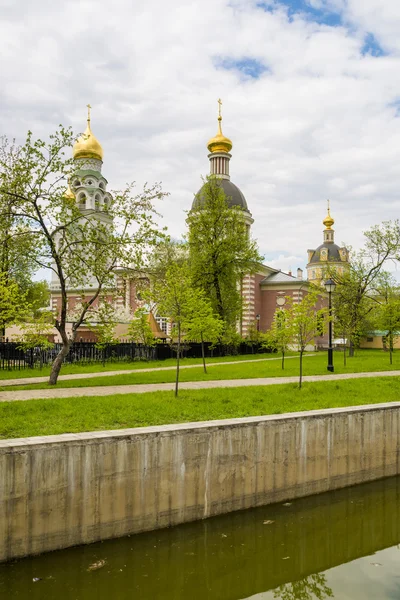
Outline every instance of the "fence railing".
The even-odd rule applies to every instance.
[[[139,344],[127,342],[109,345],[104,348],[97,347],[95,342],[77,342],[72,345],[63,363],[79,363],[132,362],[138,360],[163,360],[176,357],[176,344],[160,343],[151,348]],[[54,360],[61,348],[61,344],[56,343],[51,349],[44,350],[38,347],[23,351],[16,342],[0,342],[0,370],[17,370],[40,367],[51,364]],[[205,343],[205,356],[209,357],[270,352],[271,351],[258,345],[244,342],[234,348],[219,344],[211,348],[211,343]],[[181,358],[201,358],[202,354],[200,342],[184,342],[181,347]]]

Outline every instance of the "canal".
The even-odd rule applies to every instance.
[[[338,491],[285,503],[239,512],[173,528],[69,549],[0,565],[0,598],[6,600],[20,599],[33,600],[213,600],[323,600],[330,598],[345,600],[400,599],[400,476]]]

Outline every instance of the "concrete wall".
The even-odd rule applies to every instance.
[[[399,453],[400,403],[362,407],[157,427],[0,441],[0,561],[7,559],[173,525],[245,508],[291,499],[400,473]]]

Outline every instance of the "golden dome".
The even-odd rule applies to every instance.
[[[328,213],[324,220],[323,221],[324,226],[325,224],[326,229],[330,230],[332,227],[334,223],[334,219],[331,217],[330,212],[329,199],[328,201]]]
[[[222,118],[221,113],[221,108],[222,102],[219,98],[218,102],[219,106],[218,127],[218,131],[216,136],[210,139],[207,145],[208,150],[212,153],[217,152],[225,152],[229,153],[232,148],[232,142],[230,139],[223,135],[221,127]]]
[[[75,199],[75,195],[71,189],[69,183],[67,189],[64,194],[64,198],[69,199]]]
[[[85,131],[83,135],[79,137],[74,145],[73,150],[73,159],[86,158],[91,158],[99,160],[103,160],[103,151],[102,147],[100,143],[94,135],[91,130],[90,123],[90,105],[88,105],[88,111],[87,126]]]

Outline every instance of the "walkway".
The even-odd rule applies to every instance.
[[[103,396],[129,394],[162,391],[170,391],[174,389],[174,383],[161,383],[157,384],[145,384],[75,388],[56,388],[40,390],[10,391],[0,392],[0,402],[29,400],[34,399]],[[299,382],[297,376],[285,377],[209,381],[187,382],[180,383],[180,390],[245,387],[274,385]],[[383,372],[376,372],[303,376],[303,382],[331,381],[350,379],[381,377],[400,377],[400,371],[387,371]]]
[[[154,372],[176,370],[175,364],[174,366],[150,368],[139,368],[127,370],[119,370],[94,373],[88,373],[60,375],[57,381],[85,379],[89,378],[106,377],[136,373]],[[50,376],[35,377],[0,380],[0,387],[19,385],[28,385],[36,383],[46,383]],[[215,366],[260,362],[282,360],[280,356],[277,357],[256,359],[236,360],[228,361],[206,363],[207,368]],[[202,368],[202,363],[189,365],[181,365],[179,369]],[[298,358],[298,355],[284,357],[285,361],[291,359]],[[304,357],[318,356],[316,352],[312,354],[305,354]]]

